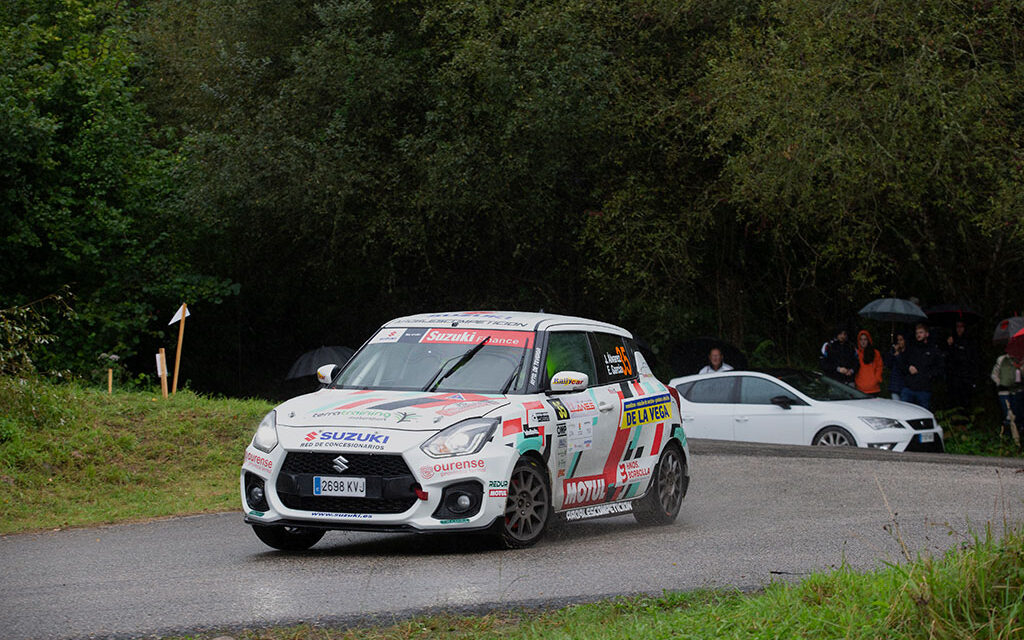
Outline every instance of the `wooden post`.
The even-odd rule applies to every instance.
[[[187,315],[187,306],[184,302],[181,307],[181,314],[179,332],[176,354],[175,370],[173,377],[173,383],[171,393],[175,395],[178,382],[180,367],[180,361],[185,324],[185,320]]]
[[[161,383],[162,394],[164,398],[168,398],[167,367],[165,348],[161,347],[159,350],[157,363],[158,373]]]
[[[112,380],[113,376],[112,372],[112,368],[108,368],[108,395],[112,394]]]

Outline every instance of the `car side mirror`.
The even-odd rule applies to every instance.
[[[331,382],[338,367],[334,364],[328,364],[322,366],[317,369],[316,374],[317,378],[321,385],[326,386]]]
[[[771,398],[771,403],[775,405],[779,406],[786,410],[790,410],[794,403],[793,399],[787,396],[780,395],[775,397]]]
[[[589,381],[589,376],[584,373],[569,370],[556,373],[551,379],[549,392],[554,393],[564,393],[584,390],[588,387]]]

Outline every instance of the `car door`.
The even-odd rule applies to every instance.
[[[739,398],[734,410],[734,438],[739,441],[786,444],[804,444],[804,419],[808,406],[789,390],[777,383],[760,376],[737,376],[739,384]],[[778,398],[785,398],[787,402],[783,405],[772,401]]]
[[[604,477],[604,465],[613,442],[618,403],[610,398],[600,384],[588,333],[584,331],[549,331],[545,363],[547,380],[560,371],[576,371],[588,375],[589,385],[585,392],[550,395],[545,399],[555,415],[555,455],[548,460],[554,504],[560,509],[572,508],[602,503],[607,499],[609,484]]]
[[[591,333],[599,384],[595,390],[602,415],[600,429],[607,429],[613,437],[601,472],[609,489],[608,499],[613,501],[628,500],[644,494],[652,479],[664,443],[678,419],[672,398],[667,388],[652,376],[641,376],[635,361],[637,348],[633,340],[620,335],[596,331]]]
[[[733,415],[734,411],[736,380],[736,376],[715,374],[692,382],[682,395],[681,420],[687,437],[727,440],[734,440],[734,424]]]

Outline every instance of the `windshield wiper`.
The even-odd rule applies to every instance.
[[[424,392],[433,392],[446,379],[470,360],[474,356],[478,353],[489,340],[491,336],[487,336],[479,343],[465,353],[458,357],[458,362],[439,378],[438,377],[445,368],[445,366],[456,358],[452,358],[446,361],[442,365],[423,389]]]
[[[524,348],[519,362],[517,366],[505,383],[502,388],[501,392],[502,396],[506,394],[520,372],[524,363],[526,354],[528,349]]]

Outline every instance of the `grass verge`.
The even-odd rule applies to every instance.
[[[99,524],[238,508],[238,474],[244,449],[262,416],[272,407],[265,401],[203,398],[184,390],[165,400],[157,393],[117,392],[109,396],[106,391],[74,384],[55,385],[33,378],[0,377],[0,534],[50,528]]]
[[[353,640],[357,638],[384,640],[462,640],[560,638],[607,640],[634,640],[650,638],[725,639],[787,639],[796,638],[873,640],[882,638],[904,640],[1010,640],[1024,637],[1024,536],[1015,531],[999,539],[988,530],[964,548],[954,550],[937,559],[925,557],[911,563],[861,575],[846,569],[810,577],[797,584],[775,583],[752,597],[736,592],[669,593],[659,598],[647,597],[626,598],[544,612],[519,610],[478,616],[440,615],[403,620],[390,626],[347,628],[305,625],[293,627],[229,632],[235,637],[247,640]],[[197,637],[211,638],[222,633]]]

